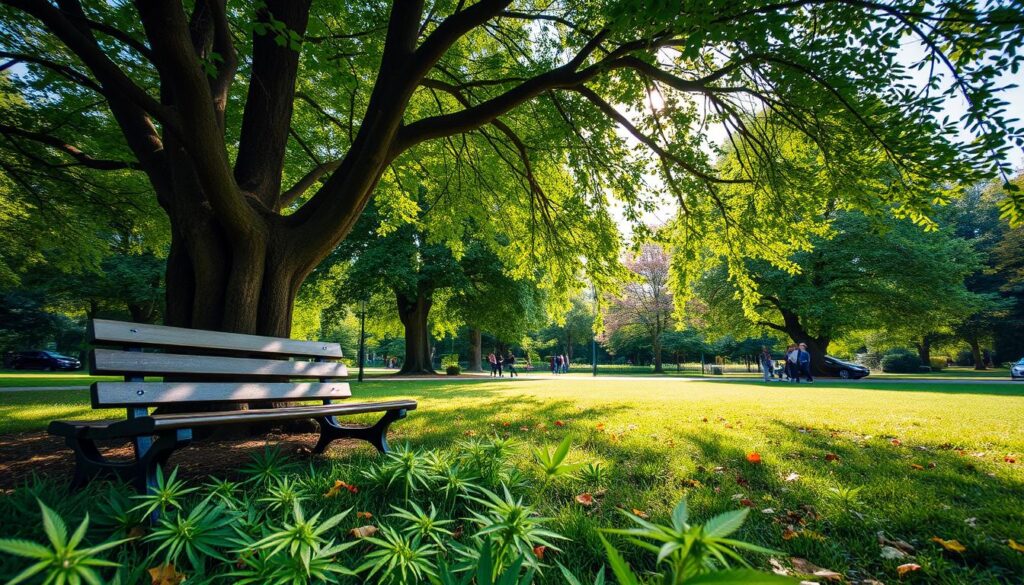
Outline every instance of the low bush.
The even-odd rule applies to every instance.
[[[919,373],[922,364],[919,356],[915,353],[905,349],[895,349],[888,352],[881,360],[881,367],[883,372],[900,373]]]
[[[515,439],[495,437],[485,439],[469,438],[449,450],[418,450],[405,445],[380,458],[333,465],[325,474],[268,449],[239,472],[239,481],[211,479],[203,485],[191,485],[170,472],[147,496],[132,495],[125,485],[109,484],[103,496],[76,499],[83,508],[64,511],[83,519],[71,535],[62,516],[42,503],[54,486],[28,485],[11,497],[22,498],[23,521],[33,507],[41,511],[41,518],[9,525],[20,538],[0,538],[0,552],[27,560],[19,566],[0,561],[0,575],[17,584],[31,580],[52,583],[349,583],[465,585],[529,585],[537,580],[563,579],[571,585],[591,582],[577,573],[585,567],[562,551],[583,546],[556,532],[545,512],[567,503],[582,488],[596,491],[575,496],[581,507],[598,496],[604,473],[603,465],[571,463],[572,446],[567,436],[556,448],[523,449]],[[608,565],[619,583],[697,584],[704,583],[796,583],[788,578],[752,570],[740,553],[775,554],[770,550],[733,538],[750,510],[727,511],[701,525],[689,523],[686,499],[677,505],[667,524],[657,524],[638,511],[624,512],[633,528],[600,530],[605,534],[629,537],[612,541],[596,533],[582,538],[603,543]],[[634,550],[621,553],[615,545],[629,541],[641,547],[646,557]],[[643,578],[625,561],[626,557],[643,562]],[[604,583],[605,568],[601,568],[594,583]],[[11,567],[20,572],[3,575]]]
[[[930,369],[934,372],[942,371],[946,367],[947,361],[947,357],[931,357],[929,361]]]

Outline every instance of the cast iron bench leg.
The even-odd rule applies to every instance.
[[[99,452],[94,440],[75,436],[67,436],[66,441],[67,446],[71,448],[75,455],[75,468],[70,487],[73,492],[85,487],[93,479],[97,476],[113,474],[122,479],[129,479],[133,474],[133,462],[126,462],[110,461]]]
[[[141,494],[146,494],[156,486],[156,475],[157,467],[164,467],[170,455],[176,450],[186,446],[192,441],[192,429],[178,429],[162,433],[157,437],[156,441],[152,441],[151,437],[138,437],[133,440],[136,450],[132,481],[135,488]]]
[[[352,438],[364,440],[370,443],[381,453],[389,453],[389,448],[386,437],[388,429],[391,423],[406,417],[407,413],[406,409],[388,410],[378,422],[371,426],[360,426],[356,427],[342,426],[337,423],[336,417],[321,417],[315,418],[320,426],[320,437],[312,453],[320,454],[335,440],[345,438]]]

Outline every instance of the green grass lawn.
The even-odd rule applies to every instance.
[[[553,528],[573,539],[561,554],[593,569],[600,557],[593,549],[595,528],[623,523],[615,507],[642,510],[657,520],[665,520],[674,504],[686,493],[699,520],[746,503],[754,508],[741,537],[842,573],[852,582],[867,578],[896,583],[896,566],[907,561],[883,560],[876,533],[913,543],[921,570],[905,577],[904,582],[957,583],[1022,582],[1024,555],[1009,548],[1008,539],[1024,540],[1024,385],[927,384],[923,383],[776,385],[733,383],[637,381],[566,378],[558,381],[402,382],[372,381],[352,386],[358,399],[417,398],[419,409],[393,427],[392,442],[408,442],[415,447],[447,447],[468,435],[511,434],[529,444],[556,443],[567,433],[574,437],[574,460],[603,462],[612,469],[607,492],[596,509],[582,510],[574,503],[571,483],[551,496],[543,513],[555,517]],[[0,396],[0,433],[42,429],[53,418],[98,418],[117,413],[91,411],[86,391],[18,392]],[[967,547],[963,554],[943,551],[931,538],[956,539]],[[748,463],[747,453],[759,452],[762,464]]]

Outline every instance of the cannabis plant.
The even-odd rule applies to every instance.
[[[8,585],[15,585],[26,581],[35,576],[41,576],[44,584],[76,584],[84,582],[90,585],[99,585],[103,582],[97,570],[106,567],[116,567],[120,564],[99,558],[99,553],[116,547],[131,539],[114,540],[90,547],[81,546],[89,525],[88,513],[69,539],[66,524],[58,514],[43,504],[41,500],[37,500],[42,514],[43,528],[50,545],[48,547],[33,541],[18,539],[0,539],[0,552],[33,560],[32,564],[8,581]]]

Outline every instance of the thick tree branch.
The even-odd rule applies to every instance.
[[[177,121],[168,109],[164,107],[133,81],[112,61],[107,57],[97,43],[72,22],[63,11],[46,2],[30,0],[0,0],[4,3],[31,15],[37,19],[83,61],[103,87],[105,94],[120,93],[170,129],[178,128]]]
[[[96,83],[86,75],[69,66],[58,63],[38,56],[0,51],[0,58],[5,58],[10,59],[15,62],[34,63],[52,71],[60,75],[66,79],[76,84],[87,88],[99,93],[103,94],[103,89]]]
[[[270,0],[258,14],[259,21],[268,23],[272,20],[284,22],[287,30],[283,32],[288,38],[282,46],[275,33],[260,34],[253,32],[252,72],[239,141],[239,150],[234,168],[234,177],[240,188],[255,195],[268,208],[277,210],[282,171],[293,110],[299,58],[299,52],[293,49],[293,34],[301,38],[308,24],[310,0]]]
[[[298,181],[290,188],[281,194],[280,206],[283,208],[287,207],[301,196],[313,185],[325,175],[336,170],[341,164],[341,158],[321,164],[311,170]]]
[[[103,159],[97,159],[87,154],[80,149],[54,136],[42,133],[30,131],[0,123],[0,133],[9,136],[16,136],[40,143],[60,151],[72,157],[82,166],[98,170],[111,170],[134,169],[139,168],[139,163],[135,161],[126,161]]]

